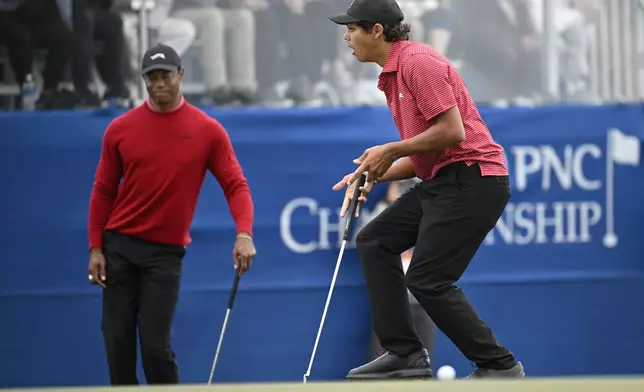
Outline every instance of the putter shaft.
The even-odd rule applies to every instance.
[[[229,308],[226,312],[224,321],[216,351],[215,356],[211,370],[210,376],[209,378],[208,385],[210,385],[215,371],[223,340],[224,336],[231,309]]]
[[[229,317],[233,307],[240,279],[241,276],[237,273],[235,273],[233,284],[230,292],[228,305],[220,335],[219,341],[217,347],[208,383],[208,385],[211,385],[213,377],[215,371],[223,341]]]
[[[303,383],[306,384],[311,371],[319,342],[334,288],[340,267],[344,251],[349,238],[349,234],[355,215],[358,203],[358,199],[360,194],[360,188],[363,187],[366,182],[366,173],[362,173],[355,185],[343,233],[343,239],[329,290],[315,341],[308,368],[303,378]]]
[[[345,239],[342,243],[338,258],[336,264],[331,284],[329,289],[320,324],[318,330],[312,353],[310,359],[309,365],[307,371],[304,376],[303,382],[306,383],[311,371],[324,324],[334,288],[338,274],[342,259],[344,251],[346,246],[347,240]]]

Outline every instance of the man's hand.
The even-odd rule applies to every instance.
[[[349,179],[348,184],[350,185],[359,179],[360,175],[366,172],[367,174],[367,182],[372,182],[378,179],[386,173],[393,163],[393,159],[386,144],[369,148],[358,158],[353,161],[354,163],[359,164],[359,166]]]
[[[95,285],[97,284],[103,288],[107,287],[106,286],[106,263],[105,258],[100,248],[95,248],[90,251],[90,256],[88,269],[90,284]]]
[[[346,213],[350,206],[351,201],[353,197],[354,190],[357,183],[355,182],[348,186],[347,185],[349,180],[355,173],[350,173],[344,177],[341,181],[334,185],[333,190],[338,191],[347,186],[344,199],[340,213],[340,217],[344,217]],[[372,190],[375,183],[374,181],[368,181],[370,182],[365,182],[364,186],[360,188],[360,194],[358,198],[358,202],[361,203],[365,203],[367,199],[366,198],[369,192]],[[359,216],[359,204],[356,207],[355,217]]]
[[[252,260],[256,254],[256,250],[251,236],[246,234],[239,234],[234,246],[233,253],[233,263],[235,268],[240,276],[244,274],[247,270],[251,268]]]

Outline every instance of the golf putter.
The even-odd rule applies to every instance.
[[[366,181],[366,175],[362,174],[359,179],[354,190],[354,193],[350,204],[349,213],[345,222],[343,238],[339,255],[336,264],[331,284],[328,293],[321,320],[311,356],[308,368],[303,377],[303,383],[306,384],[310,374],[324,324],[337,277],[346,245],[349,237],[349,233],[356,211],[360,194],[359,188],[363,187]]]
[[[240,275],[236,270],[232,288],[230,292],[228,307],[225,316],[216,351],[208,383],[208,385],[211,385],[213,377],[215,371],[219,356],[229,317],[234,304],[234,302],[240,279]]]

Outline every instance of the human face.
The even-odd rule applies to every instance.
[[[160,108],[167,108],[172,106],[178,102],[181,81],[183,76],[183,68],[175,71],[159,70],[153,70],[144,75],[144,79],[149,97],[155,105]]]
[[[348,45],[353,51],[352,53],[359,62],[372,62],[376,61],[377,57],[378,48],[383,40],[383,27],[379,24],[375,24],[370,34],[357,24],[353,23],[348,25],[347,26],[347,30],[344,36],[344,40],[348,41]]]

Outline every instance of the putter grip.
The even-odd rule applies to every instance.
[[[359,178],[358,182],[356,184],[348,213],[349,213],[346,222],[344,231],[343,240],[347,240],[349,235],[349,231],[354,218],[358,203],[358,199],[360,195],[360,190],[359,188],[363,187],[366,181],[366,176],[363,172]]]
[[[233,285],[231,289],[230,296],[229,295],[228,309],[232,309],[237,291],[239,283],[240,277],[239,273],[235,273],[235,275]]]

